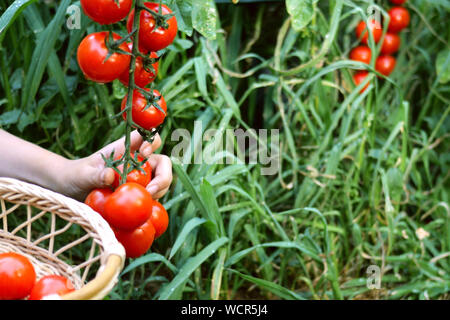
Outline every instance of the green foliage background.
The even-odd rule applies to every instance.
[[[186,128],[192,132],[194,120],[201,121],[204,129],[251,128],[281,129],[281,171],[275,176],[261,176],[260,165],[180,165],[174,160],[175,177],[171,190],[162,201],[170,214],[170,230],[155,243],[148,255],[129,262],[118,285],[110,295],[110,299],[231,299],[248,298],[291,299],[345,299],[366,298],[401,299],[448,299],[450,280],[449,164],[450,58],[449,2],[445,0],[411,0],[406,2],[412,17],[410,27],[401,34],[402,42],[395,71],[389,79],[371,78],[371,86],[362,94],[351,83],[352,70],[366,67],[347,60],[348,53],[357,43],[353,30],[361,18],[366,19],[368,5],[378,5],[385,16],[389,1],[302,1],[242,1],[236,5],[224,1],[170,0],[165,2],[176,11],[181,33],[162,59],[156,84],[168,102],[169,116],[161,133],[164,143],[162,153],[169,154],[175,143],[170,141],[171,132],[177,128]],[[124,124],[116,114],[125,91],[119,83],[100,85],[84,80],[76,61],[76,49],[84,35],[102,29],[83,15],[80,30],[68,30],[66,9],[76,1],[0,1],[0,124],[2,128],[71,159],[86,156],[124,134]],[[382,269],[381,290],[368,290],[366,270],[372,264]],[[120,33],[126,32],[123,22],[112,27]]]

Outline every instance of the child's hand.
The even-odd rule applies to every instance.
[[[68,161],[68,167],[65,172],[67,172],[66,180],[64,186],[65,190],[60,190],[60,192],[83,202],[89,192],[95,188],[99,188],[112,185],[114,178],[114,170],[111,168],[105,168],[105,164],[101,154],[108,158],[113,151],[115,155],[121,155],[124,151],[124,138],[114,142],[88,157],[81,159]],[[146,188],[152,195],[153,199],[160,199],[168,190],[172,181],[172,164],[170,158],[164,155],[154,154],[152,153],[161,146],[161,140],[158,134],[153,143],[145,142],[136,130],[131,135],[131,152],[138,150],[141,155],[147,158],[153,170],[152,180]]]

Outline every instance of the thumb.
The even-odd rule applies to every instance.
[[[110,186],[113,184],[115,177],[114,170],[111,168],[101,168],[95,176],[94,180],[94,184],[98,187],[105,187]]]

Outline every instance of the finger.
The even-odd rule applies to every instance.
[[[154,196],[165,189],[169,188],[173,178],[172,173],[172,163],[169,157],[163,155],[153,154],[149,159],[150,164],[154,171],[154,177],[150,183],[147,187],[147,190]]]
[[[149,158],[152,153],[159,148],[160,148],[161,144],[162,144],[161,139],[159,134],[156,134],[152,143],[146,141],[141,145],[139,153],[144,156],[144,157]]]
[[[113,169],[111,168],[106,168],[102,170],[102,181],[101,179],[102,186],[111,186],[113,183],[115,179],[115,174]]]
[[[153,195],[152,194],[152,198],[157,200],[158,199],[162,198],[169,190],[169,188],[166,188],[162,190]]]
[[[99,151],[99,153],[102,153],[105,157],[109,157],[113,152],[115,156],[124,154],[125,148],[125,137],[120,138],[122,139],[117,140],[106,146]],[[143,141],[142,137],[137,130],[136,130],[131,133],[130,140],[130,148],[131,152],[133,152],[137,150],[141,145]]]

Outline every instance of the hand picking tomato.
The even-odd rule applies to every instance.
[[[105,203],[108,198],[113,192],[110,188],[105,188],[101,189],[97,188],[99,189],[95,189],[89,193],[85,200],[85,203],[95,211],[99,213],[103,218],[104,216],[104,207]]]
[[[56,275],[48,275],[41,278],[34,286],[32,290],[28,300],[41,300],[47,296],[51,295],[56,294],[60,296],[71,292],[75,290],[75,289],[71,281],[66,278],[62,276]]]
[[[149,51],[158,51],[165,48],[171,44],[175,38],[178,30],[177,23],[175,16],[167,20],[168,28],[166,29],[160,27],[154,30],[156,22],[152,14],[142,9],[140,16],[140,20],[139,41],[140,47]],[[135,13],[133,9],[128,18],[127,27],[128,32],[131,33],[133,28],[133,22]],[[152,11],[159,13],[159,3],[147,2],[143,4]],[[172,12],[164,3],[162,6],[162,14],[165,15],[172,13]]]
[[[140,87],[143,88],[155,80],[158,70],[158,61],[151,65],[156,72],[148,72],[145,70],[142,57],[137,57],[135,65],[136,65],[135,72],[135,84]],[[120,75],[119,79],[125,86],[129,86],[129,70],[127,69]],[[151,52],[150,58],[158,58],[157,52]],[[132,49],[132,43],[128,43],[128,47],[131,53]]]
[[[130,56],[125,54],[114,53],[105,61],[108,54],[108,49],[106,46],[105,40],[108,36],[108,32],[98,32],[90,34],[83,39],[78,48],[77,57],[79,65],[82,71],[87,79],[101,83],[105,83],[110,82],[116,79],[129,67],[130,61]],[[124,42],[119,48],[129,52],[128,46]],[[116,41],[120,39],[119,35],[113,33],[113,39]]]
[[[153,202],[152,209],[150,217],[150,220],[153,225],[155,229],[155,238],[159,238],[162,234],[164,234],[167,229],[169,222],[169,218],[168,214],[166,210],[158,201],[154,200]]]
[[[105,219],[112,227],[122,230],[131,231],[138,227],[148,220],[151,212],[152,198],[149,192],[142,186],[133,182],[120,185],[107,200],[104,207]]]
[[[365,46],[357,46],[359,47],[355,47],[350,53],[350,59],[353,60],[362,62],[368,64],[370,64],[371,58],[371,50],[369,47]]]
[[[390,17],[390,21],[389,24],[388,29],[390,32],[397,33],[401,31],[409,25],[410,21],[410,16],[409,12],[406,8],[398,6],[399,7],[394,7],[390,9],[388,13]]]
[[[139,184],[145,187],[151,182],[152,176],[152,168],[149,162],[147,160],[141,167],[144,171],[144,173],[137,169],[132,170],[127,176],[127,182],[134,182]],[[118,173],[114,171],[115,175],[115,179],[113,183],[113,188],[117,188],[120,183],[120,177]],[[139,154],[137,158],[140,163],[145,159],[141,156]],[[123,163],[117,167],[123,173]],[[134,158],[135,155],[132,152],[131,156]],[[121,157],[117,157],[116,160],[120,158]]]
[[[390,0],[390,2],[397,5],[401,5],[407,1],[405,0]]]
[[[36,281],[36,273],[32,264],[25,256],[12,252],[0,253],[0,300],[12,300],[23,299],[29,295]]]
[[[375,20],[370,20],[368,29],[370,30],[373,36],[375,43],[378,43],[382,35],[383,30],[382,29],[381,24]],[[368,44],[369,34],[367,31],[366,23],[362,20],[358,25],[356,29],[356,34],[357,38],[361,40],[361,42],[367,45]]]
[[[152,223],[150,217],[145,223],[135,229],[130,231],[126,231],[114,228],[113,230],[117,239],[124,247],[128,258],[136,258],[141,256],[147,252],[150,248],[155,238],[155,229]]]
[[[396,60],[393,56],[387,55],[382,55],[377,58],[375,68],[377,71],[386,76],[390,75],[394,69],[396,64]]]
[[[381,49],[381,54],[388,55],[392,54],[398,51],[400,46],[401,40],[399,35],[397,34],[388,32],[385,36]]]
[[[369,74],[367,71],[360,71],[356,73],[355,73],[353,77],[353,80],[356,86],[360,85]],[[361,89],[360,93],[362,93],[366,90],[369,85],[369,83],[368,83],[363,87],[365,88]]]
[[[161,97],[157,103],[161,108],[164,112],[164,113],[152,105],[146,108],[147,104],[147,100],[142,93],[138,90],[134,90],[133,93],[132,116],[134,122],[141,127],[147,130],[150,130],[157,127],[163,123],[167,113],[167,106],[163,96],[157,90],[153,90],[153,95],[156,97]],[[126,95],[122,102],[121,110],[123,111],[126,107],[127,99]],[[126,112],[122,113],[124,119],[125,121],[127,117]],[[150,89],[144,89],[149,92],[150,92]]]
[[[133,0],[81,0],[81,5],[83,10],[86,15],[94,21],[100,24],[112,24],[118,22],[126,17],[130,11],[132,4]]]

